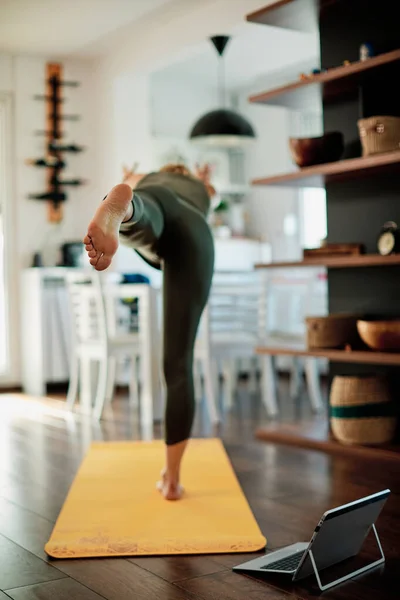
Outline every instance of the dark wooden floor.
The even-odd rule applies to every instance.
[[[92,440],[138,439],[140,433],[135,416],[122,397],[116,400],[112,411],[100,425],[85,417],[65,414],[61,402],[34,402],[4,394],[0,399],[0,591],[0,599],[31,600],[39,599],[92,600],[98,599],[121,600],[134,598],[138,600],[240,600],[245,599],[304,600],[320,594],[312,578],[295,585],[281,577],[249,578],[232,572],[232,566],[249,559],[249,555],[184,557],[49,561],[43,549],[83,455]],[[266,420],[258,398],[243,389],[239,393],[234,409],[225,419],[221,433],[241,484],[263,532],[267,536],[269,551],[297,541],[308,540],[322,511],[390,486],[392,494],[377,524],[387,559],[385,567],[324,593],[324,597],[334,600],[382,600],[399,598],[400,546],[400,466],[393,464],[371,463],[265,444],[253,440],[254,428]],[[299,406],[285,412],[285,418],[293,422],[299,417],[310,418],[307,406]],[[212,435],[203,412],[199,409],[196,424],[196,435]],[[360,559],[366,561],[375,553],[373,544],[369,542]]]

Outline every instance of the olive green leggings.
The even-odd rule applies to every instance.
[[[134,213],[131,221],[121,224],[121,241],[133,248],[152,265],[163,269],[163,364],[167,393],[165,421],[165,437],[168,446],[189,439],[193,422],[195,406],[193,375],[193,359],[195,339],[202,312],[207,302],[213,275],[214,261],[214,247],[212,234],[204,216],[198,210],[179,198],[168,188],[154,185],[136,189],[133,198]],[[154,261],[148,259],[149,253],[155,255]]]

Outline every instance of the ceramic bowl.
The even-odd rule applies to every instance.
[[[305,167],[325,163],[333,162],[339,160],[343,154],[344,150],[344,140],[342,132],[331,132],[319,137],[307,138],[289,138],[289,146],[293,160],[300,167]]]

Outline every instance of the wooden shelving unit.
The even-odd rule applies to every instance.
[[[323,98],[325,104],[331,102],[344,95],[350,95],[357,92],[360,80],[367,72],[400,60],[400,49],[396,50],[373,57],[365,61],[360,61],[354,62],[347,66],[340,66],[332,68],[322,73],[311,76],[304,80],[298,80],[283,86],[254,95],[250,96],[249,101],[253,103],[280,105],[286,106],[292,104],[292,98],[293,94],[313,85],[320,85],[323,90]]]
[[[352,458],[359,458],[367,460],[374,460],[399,463],[400,459],[400,445],[387,445],[380,447],[372,447],[352,445],[344,445],[335,440],[329,432],[328,428],[319,426],[313,428],[306,426],[298,431],[293,431],[293,427],[289,426],[271,424],[271,425],[257,429],[255,434],[256,438],[267,443],[280,444],[309,450],[320,451],[334,455]]]
[[[255,265],[255,268],[260,269],[302,268],[306,267],[310,268],[314,267],[339,268],[375,267],[380,266],[400,266],[400,254],[396,254],[387,256],[382,256],[378,254],[363,254],[365,255],[343,256],[339,256],[314,259],[309,259],[301,261],[283,262],[260,263]]]
[[[331,349],[317,350],[308,349],[299,345],[287,346],[289,345],[265,345],[256,348],[256,353],[260,355],[266,354],[271,355],[310,357],[326,359],[333,362],[348,363],[370,364],[379,365],[400,365],[400,353],[384,352],[377,352],[365,350],[350,350],[352,351]]]
[[[252,185],[262,186],[286,186],[323,187],[326,183],[330,182],[384,174],[395,173],[400,171],[400,151],[386,153],[351,159],[302,168],[292,172],[262,178],[258,178],[252,181]]]
[[[375,19],[373,7],[360,0],[352,0],[352,4],[343,0],[278,0],[246,17],[249,22],[301,31],[307,31],[307,21],[315,26],[318,21],[322,66],[329,70],[313,75],[308,75],[276,88],[253,95],[248,99],[252,103],[298,108],[306,106],[314,97],[314,91],[320,94],[323,102],[324,131],[342,130],[348,145],[360,143],[356,136],[357,119],[374,115],[400,115],[394,100],[396,96],[395,85],[400,73],[400,51],[396,26],[390,15],[390,0],[382,0],[382,18]],[[366,224],[365,215],[370,214],[378,229],[389,213],[395,218],[400,179],[389,175],[400,173],[400,148],[389,153],[348,159],[309,167],[253,180],[252,186],[271,186],[326,187],[328,211],[328,242],[355,239],[370,249],[374,243],[374,223]],[[368,254],[353,256],[338,256],[256,265],[257,269],[311,268],[321,267],[327,269],[330,299],[330,311],[352,312],[357,304],[356,295],[362,294],[363,305],[368,307],[372,315],[382,309],[383,314],[391,314],[397,310],[396,295],[398,272],[391,279],[384,268],[400,266],[400,255],[386,256]],[[400,377],[400,353],[376,352],[367,349],[347,350],[310,350],[305,345],[271,338],[263,341],[256,350],[259,355],[280,355],[329,359],[331,378],[342,372],[341,363],[349,363],[345,372],[364,373],[363,365],[375,365],[376,373],[385,372],[388,366],[395,377]],[[361,456],[372,459],[400,460],[400,445],[381,448],[347,447],[334,440],[329,431],[329,419],[323,419],[324,428],[317,435],[303,423],[287,426],[277,423],[258,430],[255,436],[261,440],[345,455]],[[360,43],[372,38],[376,47],[394,49],[363,61],[357,59]],[[369,272],[368,280],[357,268],[382,267]],[[334,272],[330,270],[354,268],[354,273]],[[372,179],[379,176],[379,185],[371,185]],[[346,181],[357,180],[357,186],[348,186]],[[342,62],[347,58],[354,60],[349,65]]]

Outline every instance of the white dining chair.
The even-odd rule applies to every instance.
[[[278,350],[276,355],[264,354],[260,355],[262,378],[262,396],[268,412],[272,417],[279,413],[277,397],[277,380],[279,348],[304,348],[306,343],[305,336],[305,317],[311,313],[323,314],[326,309],[324,302],[326,291],[321,284],[318,274],[310,272],[307,276],[273,275],[265,271],[260,274],[262,285],[260,320],[260,345],[272,346]],[[299,398],[303,387],[303,372],[305,376],[305,383],[307,394],[312,410],[317,413],[323,409],[318,358],[310,357],[286,356],[290,375],[289,396],[294,401]]]
[[[101,419],[106,401],[111,401],[114,392],[117,361],[128,357],[131,363],[130,390],[130,399],[135,405],[138,401],[138,381],[139,377],[136,366],[139,359],[141,378],[140,409],[141,423],[146,425],[153,424],[153,403],[161,400],[161,387],[158,354],[158,329],[154,319],[154,291],[151,286],[140,284],[126,284],[107,282],[107,278],[94,271],[86,273],[70,273],[66,277],[70,311],[72,319],[72,349],[70,382],[67,399],[68,408],[73,408],[79,394],[81,407],[84,412],[93,414],[97,419]],[[118,326],[118,307],[123,298],[130,299],[139,298],[139,331],[132,332]],[[97,364],[97,385],[94,402],[92,402],[92,382],[93,364]]]
[[[224,407],[228,408],[232,406],[241,361],[246,361],[250,376],[255,379],[257,370],[257,362],[254,350],[258,340],[258,306],[260,294],[260,283],[254,272],[215,272],[208,303],[203,313],[195,347],[195,376],[197,396],[201,396],[200,377],[204,380],[206,399],[214,413],[218,413],[217,408],[217,395],[219,376],[223,377],[223,393]]]
[[[263,277],[256,271],[247,271],[240,273],[219,272],[215,274],[209,300],[203,315],[195,348],[195,377],[197,396],[201,395],[200,377],[203,377],[207,401],[215,414],[217,410],[217,384],[219,376],[223,376],[224,385],[223,392],[224,406],[229,409],[232,405],[238,378],[238,365],[241,361],[246,360],[252,382],[256,379],[257,370],[261,372],[261,398],[269,416],[276,416],[279,411],[277,387],[277,366],[276,357],[270,354],[256,355],[255,348],[264,344],[279,346],[304,342],[304,334],[275,331],[269,331],[271,312],[269,289]],[[320,410],[322,405],[317,362],[313,359],[305,359],[304,363],[293,357],[289,359],[290,369],[290,394],[293,399],[298,397],[301,387],[301,371],[304,366],[310,402],[315,411]]]

